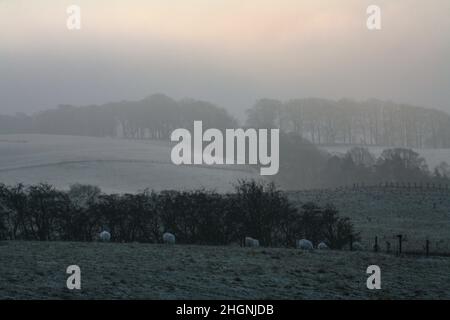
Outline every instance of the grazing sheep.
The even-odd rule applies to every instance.
[[[259,247],[259,240],[251,238],[252,237],[245,237],[245,246],[248,247]]]
[[[171,233],[166,232],[166,233],[163,234],[163,242],[166,244],[173,244],[171,245],[175,244],[175,235],[174,235]]]
[[[321,242],[317,245],[317,249],[320,250],[325,250],[329,249],[329,248],[326,243],[322,242]]]
[[[306,239],[300,239],[302,240],[297,240],[297,248],[304,250],[313,250],[313,246],[312,242]]]
[[[100,241],[107,242],[109,242],[111,238],[111,234],[107,231],[103,230],[105,231],[102,231],[99,235],[99,237]]]
[[[354,242],[352,246],[353,250],[356,251],[363,251],[364,249],[363,245],[362,244],[358,242]]]

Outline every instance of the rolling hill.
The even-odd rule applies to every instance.
[[[0,135],[0,182],[7,184],[23,183],[28,184],[43,182],[48,182],[56,187],[64,189],[75,183],[92,184],[100,186],[106,193],[135,192],[147,188],[156,190],[175,189],[188,189],[207,188],[223,192],[231,190],[238,179],[260,179],[259,172],[245,166],[177,166],[172,163],[170,158],[171,146],[168,142],[145,140],[140,141],[110,138],[30,134],[11,134],[9,135]]]

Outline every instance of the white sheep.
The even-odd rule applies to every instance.
[[[107,242],[109,242],[111,238],[111,234],[107,231],[103,230],[105,231],[103,231],[99,233],[99,237],[100,241]]]
[[[163,234],[163,242],[166,244],[173,244],[171,245],[175,244],[175,235],[174,235],[171,233],[166,232],[166,233]]]
[[[300,239],[302,240],[297,240],[297,248],[304,250],[313,250],[313,246],[312,242],[306,239]]]
[[[326,243],[322,242],[321,242],[317,245],[317,249],[320,250],[325,250],[329,249],[329,248]]]
[[[354,242],[352,245],[353,250],[356,251],[363,251],[364,249],[363,245],[359,242]]]
[[[259,247],[259,240],[251,238],[252,237],[245,237],[245,246],[248,247]]]

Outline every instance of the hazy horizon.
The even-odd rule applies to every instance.
[[[295,1],[291,0],[273,1],[197,0],[187,3],[179,0],[168,3],[164,1],[63,1],[45,0],[38,3],[20,0],[0,2],[0,114],[30,113],[55,107],[59,104],[87,105],[126,100],[138,100],[153,93],[161,92],[177,99],[188,97],[210,101],[239,116],[258,99],[266,97],[284,100],[307,97],[338,99],[347,97],[362,100],[374,98],[450,111],[450,61],[450,21],[448,17],[450,2],[442,0],[424,2],[416,0],[381,1]],[[366,7],[375,3],[382,8],[382,31],[369,31],[366,27]],[[81,6],[82,30],[69,32],[66,27],[66,7],[72,4]]]

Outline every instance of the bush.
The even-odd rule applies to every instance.
[[[178,243],[221,245],[238,242],[242,243],[246,235],[258,239],[263,246],[294,246],[296,239],[307,238],[316,243],[325,240],[330,247],[339,249],[349,240],[350,236],[357,237],[349,219],[339,217],[337,211],[332,207],[320,208],[312,203],[306,204],[301,208],[294,207],[285,194],[273,185],[254,181],[240,181],[235,187],[235,193],[223,194],[205,190],[185,191],[165,191],[158,193],[146,191],[136,194],[102,194],[99,188],[93,186],[73,185],[68,192],[59,191],[47,184],[28,186],[19,185],[9,186],[0,185],[0,237],[6,239],[94,241],[101,230],[108,230],[111,234],[113,242],[162,242],[161,236],[163,232],[170,232],[176,235]]]

